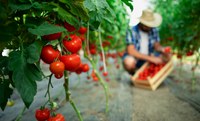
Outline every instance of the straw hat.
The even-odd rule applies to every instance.
[[[156,13],[155,13],[150,9],[145,9],[147,10],[143,10],[142,15],[139,19],[141,21],[139,22],[149,27],[158,27],[162,22],[162,18],[160,14]]]

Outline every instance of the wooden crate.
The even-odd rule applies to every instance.
[[[139,73],[143,71],[149,64],[147,61],[131,78],[132,82],[133,82],[135,87],[137,87],[147,89],[153,90],[153,91],[157,89],[159,86],[164,80],[171,72],[173,69],[173,61],[172,59],[167,63],[166,63],[164,67],[163,67],[151,78],[147,78],[147,80],[140,80],[138,79]]]

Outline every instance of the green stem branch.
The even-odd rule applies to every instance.
[[[70,97],[69,101],[76,113],[80,121],[83,121],[82,117],[80,113],[80,112],[71,98]]]
[[[106,114],[109,110],[109,98],[108,91],[109,93],[108,88],[108,87],[104,80],[102,79],[99,73],[95,70],[94,71],[98,78],[101,85],[103,86],[105,94],[106,100]]]
[[[91,54],[90,56],[89,45],[89,21],[87,24],[87,31],[86,44],[86,51],[88,54],[90,58]]]
[[[69,91],[69,77],[67,76],[69,76],[67,71],[65,71],[64,74],[64,84],[63,84],[65,91],[66,97],[66,101],[69,101],[76,113],[80,121],[83,121],[82,117],[79,110],[78,109],[73,101],[71,97],[71,93]]]
[[[103,86],[105,94],[106,100],[106,114],[109,110],[109,94],[108,87],[104,80],[102,79],[100,75],[95,68],[96,66],[95,67],[95,62],[90,58],[86,55],[84,56],[89,60],[93,67],[94,71],[98,78],[101,85]]]
[[[24,112],[25,112],[26,108],[26,106],[24,106],[24,107],[18,116],[15,121],[20,121],[22,117]]]
[[[101,29],[99,25],[98,31],[99,35],[98,33],[99,37],[100,45],[102,54],[103,62],[104,72],[108,72],[107,71],[105,60],[105,56],[104,51],[102,44],[101,33]]]

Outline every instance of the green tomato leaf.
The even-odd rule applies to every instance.
[[[27,62],[31,64],[36,63],[38,60],[39,62],[40,56],[40,55],[42,48],[43,45],[36,41],[32,44],[30,45],[26,48],[26,50]]]
[[[23,53],[24,52],[18,51],[14,51],[9,54],[10,59],[9,60],[9,69],[13,71],[12,79],[15,85],[15,86],[20,94],[24,103],[25,103],[26,107],[28,108],[33,101],[35,95],[37,90],[36,80],[40,80],[42,79],[42,75],[38,68],[34,64],[30,64],[26,63],[27,61]]]
[[[133,6],[131,2],[133,1],[131,0],[120,0],[127,5],[131,10],[132,12],[133,10]]]
[[[29,32],[35,35],[42,36],[50,34],[52,34],[65,31],[67,30],[63,27],[54,25],[47,22],[44,22],[44,23],[39,26],[38,25],[35,29],[29,28],[28,30]]]
[[[0,106],[2,110],[4,110],[6,106],[8,100],[12,94],[13,93],[13,89],[12,89],[8,86],[10,85],[9,81],[5,79],[6,80],[2,80],[0,77]]]
[[[8,75],[9,71],[8,68],[8,64],[9,58],[4,56],[0,56],[0,67],[1,71],[0,72],[0,77],[3,77],[1,75]]]
[[[15,36],[13,35],[16,33],[17,29],[16,30],[17,26],[18,28],[17,23],[13,22],[12,23],[4,24],[5,25],[1,24],[0,25],[0,29],[1,27],[0,32],[0,43],[1,41],[0,48],[0,53],[8,44],[9,43],[10,43]]]
[[[34,5],[30,4],[9,4],[9,6],[12,10],[13,12],[17,10],[25,10],[29,9]]]
[[[18,10],[19,11],[28,10],[32,8],[40,9],[47,10],[52,10],[49,8],[53,6],[51,6],[46,2],[41,3],[41,4],[37,2],[32,2],[34,3],[26,3],[20,4],[10,3],[9,6],[13,12]],[[25,0],[26,2],[28,1],[26,0]]]
[[[49,12],[53,11],[53,10],[55,6],[54,6],[49,2],[44,2],[40,3],[37,2],[33,3],[33,7],[37,9],[38,10],[43,10],[44,12],[44,10]]]
[[[79,22],[76,17],[75,17],[70,13],[63,8],[57,4],[53,4],[57,7],[53,9],[54,11],[58,13],[58,17],[64,21],[65,21],[71,25],[72,25],[76,28],[80,27],[79,26]]]
[[[110,19],[115,17],[115,15],[113,11],[110,7],[106,0],[85,0],[84,2],[84,6],[89,10],[89,14],[92,21],[96,21],[100,22],[105,19],[111,22],[112,20]],[[109,14],[109,18],[108,16]],[[110,17],[111,16],[113,17]]]
[[[9,58],[4,56],[0,56],[0,70],[1,68],[0,75],[0,106],[2,110],[4,110],[8,100],[9,97],[10,99],[10,95],[11,95],[13,91],[9,86],[10,82],[8,77],[9,77],[8,75],[9,71],[7,67],[8,65],[8,60]]]
[[[82,20],[87,21],[88,21],[89,17],[87,10],[83,5],[83,0],[75,0],[77,1],[71,0],[67,0],[69,1],[64,0],[60,0],[60,2],[64,3],[68,6],[66,7],[69,7],[70,12],[78,17],[80,17]]]

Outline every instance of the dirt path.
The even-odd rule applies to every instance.
[[[134,102],[133,106],[134,110],[133,115],[133,121],[200,121],[200,113],[198,112],[187,103],[179,99],[172,94],[169,89],[165,84],[163,84],[155,91],[150,91],[137,88],[133,88],[133,102]]]

